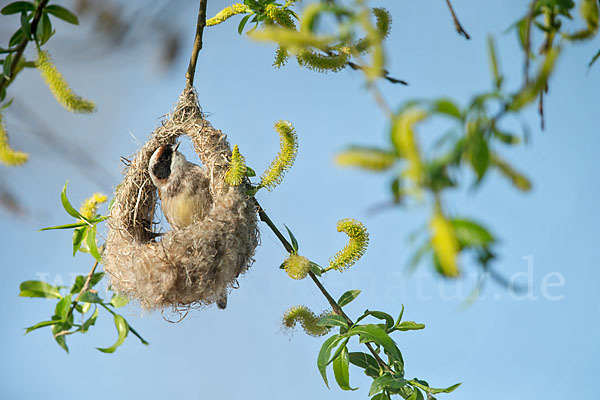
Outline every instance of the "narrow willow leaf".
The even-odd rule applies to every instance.
[[[431,112],[434,113],[442,114],[458,119],[462,119],[462,114],[459,107],[450,99],[443,98],[437,100],[432,103],[431,108]]]
[[[91,291],[87,291],[81,295],[79,299],[80,301],[90,303],[103,303],[103,299],[99,297],[100,296],[96,293],[90,292]]]
[[[317,362],[317,366],[320,373],[327,387],[329,388],[326,372],[326,367],[327,367],[332,350],[343,337],[337,334],[328,338],[323,344],[318,355]]]
[[[350,387],[349,378],[349,356],[347,347],[344,345],[340,355],[333,362],[333,368],[334,374],[336,381],[341,389],[346,391],[351,390],[356,390],[357,388]]]
[[[57,334],[63,332],[65,327],[64,324],[60,323],[59,324],[53,325],[52,328],[52,333],[54,336],[54,338],[58,345],[65,350],[69,354],[69,350],[66,341],[66,335],[62,334],[57,336]]]
[[[87,226],[88,224],[84,222],[77,222],[79,223],[75,223],[62,225],[52,227],[48,227],[40,229],[38,230],[41,231],[53,230],[72,229]]]
[[[58,319],[59,317],[62,322],[66,321],[69,310],[71,306],[71,298],[72,300],[71,294],[69,294],[61,299],[57,304],[55,310],[55,315]]]
[[[370,388],[369,393],[370,396],[375,394],[385,389],[393,389],[395,390],[400,389],[407,385],[410,382],[402,378],[393,376],[387,373],[380,377],[376,378],[373,382]]]
[[[9,4],[3,8],[0,12],[1,14],[6,15],[16,14],[35,10],[34,4],[24,1],[16,1],[10,4]]]
[[[327,314],[319,319],[316,323],[317,325],[322,326],[329,326],[331,327],[336,326],[348,328],[348,325],[346,321],[342,316],[333,314]]]
[[[461,383],[458,383],[453,385],[446,388],[431,388],[427,385],[424,384],[420,382],[415,379],[409,381],[410,384],[419,388],[430,394],[449,393],[453,391],[461,385]]]
[[[61,192],[61,202],[66,212],[73,217],[79,219],[84,219],[82,215],[73,207],[68,199],[66,191],[67,189],[68,181],[67,181],[62,191]]]
[[[88,230],[86,238],[86,243],[88,247],[90,253],[94,258],[96,261],[101,262],[102,260],[101,256],[97,248],[96,241],[96,227],[94,226],[93,228],[89,229]]]
[[[349,352],[349,362],[363,369],[365,374],[370,377],[377,378],[380,374],[380,368],[376,360],[372,355],[360,352]]]
[[[284,226],[286,229],[289,235],[293,249],[296,251],[294,252],[298,252],[299,247],[297,239],[295,237],[290,229],[284,224]]]
[[[123,344],[129,332],[129,326],[124,318],[118,314],[114,314],[114,321],[118,334],[118,338],[116,342],[110,347],[106,348],[96,348],[100,351],[106,353],[111,353],[115,352],[118,347]]]
[[[98,308],[96,307],[94,312],[91,317],[86,320],[83,324],[81,330],[84,333],[88,331],[91,326],[95,325],[98,315]]]
[[[74,230],[73,235],[72,241],[73,247],[73,256],[75,256],[77,252],[81,247],[83,240],[86,236],[88,229],[87,224],[84,223],[85,226],[80,227]]]
[[[112,298],[111,299],[110,303],[113,307],[118,308],[122,307],[128,304],[130,300],[129,298],[123,295],[119,294],[114,294]]]
[[[404,321],[395,327],[395,330],[403,331],[416,330],[420,330],[425,328],[425,324],[417,323],[413,321]]]
[[[31,280],[20,283],[20,292],[19,296],[24,297],[31,297],[54,298],[61,298],[58,288],[47,283],[42,281],[36,281]]]
[[[355,325],[349,330],[348,335],[355,335],[357,334],[368,341],[371,341],[383,347],[385,351],[392,360],[402,362],[403,364],[403,359],[399,349],[389,335],[380,326],[372,324],[366,325]]]
[[[43,327],[55,325],[62,322],[59,320],[51,320],[49,321],[44,321],[36,324],[30,327],[26,328],[26,330],[25,334],[26,334],[32,331]]]
[[[466,219],[451,219],[458,240],[461,247],[484,246],[488,245],[494,242],[495,240],[492,234],[482,226],[474,221]]]
[[[45,11],[67,22],[75,25],[79,25],[78,19],[76,15],[67,9],[63,7],[58,5],[53,4],[45,6]]]
[[[340,297],[337,302],[340,307],[342,307],[348,304],[358,297],[358,295],[362,292],[359,290],[349,290],[340,296]]]

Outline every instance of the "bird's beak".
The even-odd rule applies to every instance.
[[[182,142],[179,142],[175,144],[173,148],[173,152],[176,152],[181,143]]]

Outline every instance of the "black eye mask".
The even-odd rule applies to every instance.
[[[162,152],[160,152],[155,164],[154,165],[152,171],[155,176],[159,179],[167,179],[171,172],[170,166],[171,164],[173,152],[171,146],[165,146]]]

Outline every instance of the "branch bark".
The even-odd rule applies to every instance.
[[[186,91],[193,87],[196,67],[198,56],[203,44],[202,41],[203,31],[206,24],[206,14],[207,0],[200,0],[199,7],[195,37],[191,56],[188,68],[186,74]]]
[[[463,36],[468,40],[470,39],[470,38],[469,34],[465,31],[460,23],[451,3],[450,0],[446,0],[447,5],[452,16],[455,27],[458,33]]]

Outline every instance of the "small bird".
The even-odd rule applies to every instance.
[[[163,213],[171,226],[175,229],[181,229],[204,218],[210,209],[212,201],[209,191],[209,173],[207,168],[188,161],[183,154],[177,151],[180,143],[174,145],[162,145],[154,152],[149,161],[148,170],[153,183],[157,187]],[[217,306],[222,309],[226,308],[227,300],[227,293],[223,292],[217,301]]]

